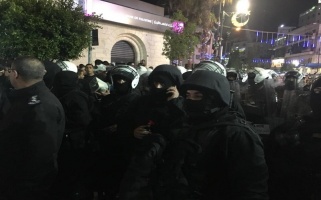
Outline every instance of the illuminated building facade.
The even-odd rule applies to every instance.
[[[146,60],[147,66],[156,66],[161,64],[165,64],[170,62],[166,57],[162,55],[163,39],[163,34],[166,30],[171,28],[172,24],[169,18],[164,17],[164,8],[146,3],[141,1],[135,0],[128,1],[124,0],[108,0],[104,1],[100,0],[76,0],[74,1],[82,6],[85,14],[89,15],[93,14],[100,15],[102,20],[97,23],[102,28],[100,28],[92,32],[93,41],[92,48],[85,49],[82,54],[82,57],[74,61],[77,64],[93,63],[95,59],[105,60],[109,62],[124,63],[133,62],[137,64],[142,60]]]

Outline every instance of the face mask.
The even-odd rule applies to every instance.
[[[203,112],[205,110],[206,106],[206,102],[203,100],[194,100],[186,99],[184,103],[184,105],[186,112],[190,113],[197,112]]]
[[[294,90],[295,88],[295,82],[293,81],[285,81],[285,90]]]
[[[202,121],[208,119],[211,113],[211,101],[207,99],[198,100],[194,100],[186,99],[184,102],[184,107],[189,119],[189,121],[193,122]]]
[[[129,93],[131,87],[129,82],[126,82],[121,84],[117,82],[115,82],[114,85],[114,91],[119,94],[125,94]]]
[[[248,79],[249,86],[250,85],[252,86],[255,85],[255,83],[254,79]]]
[[[165,102],[167,99],[168,98],[167,89],[161,88],[151,88],[150,91],[150,93],[153,99],[159,102]]]

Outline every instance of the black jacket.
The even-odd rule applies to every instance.
[[[133,152],[133,156],[130,164],[124,176],[120,189],[120,200],[126,200],[128,199],[133,200],[145,200],[155,198],[155,193],[153,196],[153,185],[158,181],[158,167],[161,161],[163,153],[167,144],[173,141],[183,124],[185,114],[182,109],[182,103],[183,99],[180,97],[167,102],[159,103],[153,102],[150,95],[141,97],[135,110],[136,111],[132,121],[132,129],[131,134],[133,134],[133,129],[139,126],[144,125],[151,124],[151,130],[152,134],[147,135],[142,139],[135,139],[135,148]]]
[[[227,108],[216,113],[206,121],[189,127],[182,131],[180,138],[168,148],[165,158],[165,162],[162,175],[163,180],[161,181],[159,193],[159,199],[173,199],[177,200],[196,199],[210,200],[215,199],[219,200],[250,199],[268,199],[267,192],[267,187],[268,171],[265,161],[262,143],[258,135],[246,124],[244,120],[237,117],[236,114],[228,113]]]
[[[171,140],[176,129],[180,129],[185,119],[185,113],[183,110],[183,98],[181,97],[176,98],[169,101],[163,102],[155,102],[152,96],[148,95],[141,97],[136,107],[134,117],[134,128],[143,125],[147,125],[148,123],[152,123],[151,130],[153,133],[157,133],[163,135],[167,140]]]
[[[92,93],[89,83],[95,78],[97,77],[95,75],[91,76],[87,76],[87,75],[83,78],[85,79],[80,79],[79,82],[80,89],[84,92],[89,96],[95,99],[96,99],[95,95],[96,94]]]
[[[11,106],[7,114],[0,123],[0,198],[1,195],[10,199],[45,199],[44,195],[52,183],[57,173],[57,154],[62,140],[65,124],[64,111],[59,101],[49,90],[45,85],[43,80],[29,87],[13,91],[10,95]]]
[[[272,131],[266,146],[266,155],[270,173],[269,188],[270,195],[272,200],[293,200],[310,199],[315,195],[315,199],[319,199],[320,195],[321,187],[320,183],[321,179],[321,136],[320,132],[321,128],[321,118],[312,114],[293,120],[288,121]]]
[[[133,92],[129,92],[128,94],[120,95],[119,95],[115,93],[111,93],[110,95],[104,96],[101,100],[101,109],[100,107],[101,115],[101,119],[100,119],[102,128],[103,127],[107,127],[116,124],[123,124],[123,123],[127,124],[129,122],[126,120],[133,120],[129,118],[128,117],[128,113],[130,109],[132,109],[133,105],[136,104],[140,96],[137,94]]]
[[[132,121],[131,126],[132,128],[131,133],[133,136],[134,129],[143,125],[150,125],[150,131],[152,132],[141,139],[136,139],[135,147],[132,159],[124,178],[120,190],[120,200],[131,199],[152,199],[153,186],[158,178],[157,175],[157,169],[162,158],[162,154],[165,149],[167,144],[173,141],[183,124],[185,113],[183,110],[183,97],[174,98],[169,101],[166,100],[166,94],[162,93],[160,96],[152,92],[141,97],[133,110],[131,110]],[[159,65],[149,76],[149,84],[151,88],[155,80],[161,76],[166,79],[164,85],[163,92],[166,92],[167,87],[175,85],[178,89],[182,81],[182,76],[179,70],[173,66],[165,65]]]
[[[92,108],[92,102],[88,95],[79,89],[78,82],[78,78],[76,73],[69,71],[63,71],[56,74],[53,84],[52,92],[54,93],[61,103],[64,109],[66,118],[66,124],[65,137],[68,133],[68,141],[73,148],[84,148],[86,141],[86,134],[88,126],[92,120],[91,112]]]

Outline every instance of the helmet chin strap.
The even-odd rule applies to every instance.
[[[229,104],[229,108],[233,108],[232,107],[234,96],[235,91],[234,90],[230,90],[230,97]]]

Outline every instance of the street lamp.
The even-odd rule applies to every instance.
[[[220,2],[220,16],[222,16],[222,18],[220,20],[220,37],[221,43],[222,41],[223,30],[224,26],[225,16],[231,17],[232,24],[238,28],[239,28],[247,24],[249,20],[250,10],[249,12],[250,3],[249,5],[249,0],[239,0],[236,5],[236,12],[233,12],[229,14],[228,13],[224,11],[224,3],[222,6],[223,1]],[[222,43],[220,45],[219,52],[219,56],[221,60],[223,52],[223,47]],[[241,20],[241,21],[238,20],[242,19]]]
[[[249,6],[249,1],[247,0],[241,0],[237,2],[236,9],[236,13],[240,13],[244,14],[248,13],[250,5]]]

